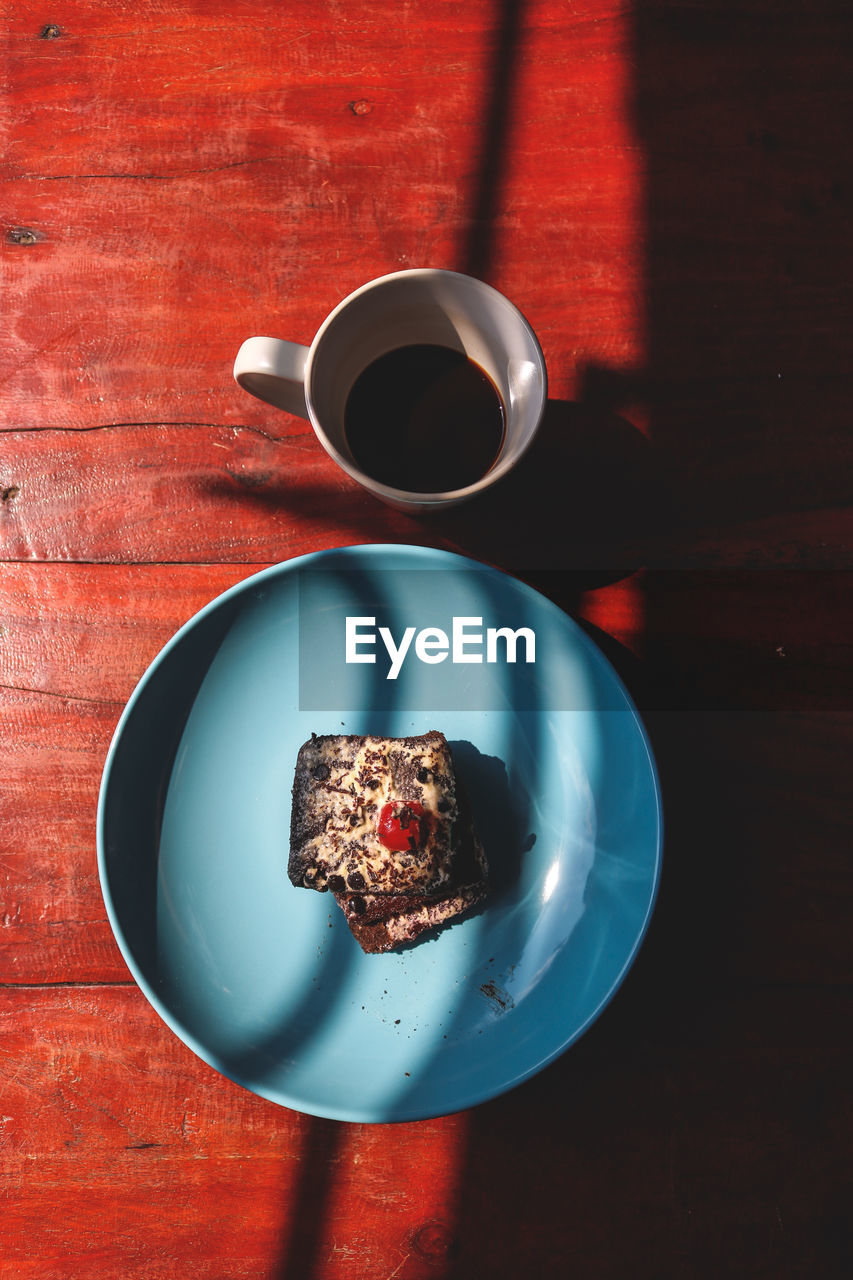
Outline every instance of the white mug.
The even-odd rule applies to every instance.
[[[360,287],[338,304],[323,323],[310,346],[268,337],[251,337],[242,344],[234,365],[234,378],[243,389],[269,404],[309,420],[323,448],[351,478],[384,502],[408,512],[423,513],[448,507],[476,496],[510,472],[533,442],[548,399],[545,361],[534,331],[518,309],[494,288],[470,276],[442,269],[413,269],[382,276]],[[503,435],[495,459],[484,473],[464,487],[434,492],[422,492],[381,482],[357,464],[344,429],[347,403],[356,380],[374,361],[394,350],[422,345],[448,348],[465,356],[485,373],[499,394],[503,409]]]

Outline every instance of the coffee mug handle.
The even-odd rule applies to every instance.
[[[244,341],[237,355],[234,366],[234,378],[243,389],[260,400],[305,419],[309,417],[305,396],[304,373],[309,347],[280,339],[258,336]]]

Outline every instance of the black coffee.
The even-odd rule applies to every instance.
[[[359,468],[379,482],[395,488],[421,493],[435,493],[462,488],[481,479],[496,462],[503,442],[506,415],[500,393],[486,373],[463,353],[438,345],[420,344],[397,348],[376,359],[356,379],[345,406],[345,432],[350,451]]]

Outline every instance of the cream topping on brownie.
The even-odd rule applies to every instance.
[[[454,914],[463,908],[459,905],[477,899],[485,893],[488,871],[482,844],[472,831],[470,855],[465,859],[464,878],[459,877],[459,862],[455,863],[453,879],[437,893],[406,893],[393,895],[368,893],[338,892],[333,894],[349,923],[357,921],[368,924],[400,918],[437,907],[444,913],[449,909]],[[431,919],[439,918],[433,913]]]
[[[437,892],[447,883],[451,874],[453,825],[457,817],[455,778],[449,748],[443,735],[434,731],[420,737],[399,739],[337,735],[314,737],[301,748],[297,759],[289,872],[292,882],[312,888],[374,893]],[[392,805],[402,827],[398,841],[405,847],[392,847],[380,833],[380,818],[387,805]]]

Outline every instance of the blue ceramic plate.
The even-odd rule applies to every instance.
[[[459,1110],[506,1091],[545,1067],[583,1033],[612,997],[638,951],[653,909],[661,863],[661,805],[656,770],[642,722],[613,670],[587,635],[552,603],[516,580],[459,556],[423,548],[373,545],[344,548],[295,559],[255,575],[218,597],[178,632],[147,671],[122,714],[105,767],[98,812],[98,856],[103,891],[113,930],[135,979],[167,1025],[208,1064],[257,1094],[306,1113],[343,1120],[377,1122],[420,1119]],[[408,736],[437,728],[449,738],[491,863],[493,891],[482,909],[399,952],[371,957],[360,952],[331,896],[292,887],[286,876],[292,776],[298,748],[313,732]],[[395,675],[381,627],[399,656],[407,630],[414,628]]]

